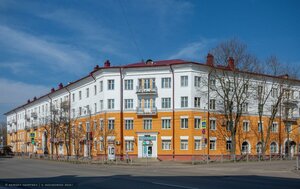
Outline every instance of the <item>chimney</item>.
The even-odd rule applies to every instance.
[[[212,54],[208,53],[207,58],[206,64],[213,67],[214,65],[214,56]]]
[[[51,90],[51,93],[55,92],[55,89],[53,87]]]
[[[235,68],[234,61],[233,57],[229,57],[228,62],[228,68],[230,68],[232,70],[236,69]]]
[[[63,84],[61,83],[58,85],[58,89],[62,89],[63,88]]]
[[[30,103],[30,99],[29,100],[28,98],[27,103]]]
[[[105,68],[110,67],[110,61],[108,60],[106,60],[104,64],[104,66]]]
[[[148,59],[145,64],[149,65],[150,64],[154,64],[154,62],[150,59]]]
[[[33,101],[37,100],[37,99],[36,95],[33,99]]]
[[[99,65],[97,65],[94,67],[94,71],[98,70],[99,69]]]

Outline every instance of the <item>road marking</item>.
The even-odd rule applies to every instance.
[[[166,183],[152,182],[152,184],[161,185],[166,186],[179,188],[192,189],[198,189],[200,188],[186,186],[178,185],[168,184]]]

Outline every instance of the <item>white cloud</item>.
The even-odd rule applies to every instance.
[[[67,45],[58,43],[53,41],[48,41],[45,39],[20,31],[18,31],[6,26],[0,25],[0,46],[5,49],[13,53],[17,56],[25,56],[36,60],[28,64],[35,64],[39,65],[45,63],[47,63],[42,66],[49,68],[53,70],[60,69],[64,71],[78,74],[82,72],[85,68],[86,64],[91,65],[92,59],[89,55],[71,47]]]
[[[15,104],[22,104],[27,102],[27,99],[31,99],[35,96],[40,96],[50,91],[50,87],[48,87],[41,85],[35,85],[22,82],[18,81],[15,81],[3,78],[0,78],[0,86],[1,90],[0,97],[0,103]]]
[[[26,103],[28,99],[32,100],[34,96],[38,97],[45,94],[50,91],[50,87],[45,86],[41,85],[35,85],[17,81],[10,80],[2,78],[0,78],[0,86],[1,90],[0,97],[0,121],[5,120],[5,116],[3,116],[3,114],[21,105]]]
[[[201,59],[207,54],[209,49],[211,46],[216,40],[212,39],[204,39],[199,41],[190,43],[185,45],[184,47],[180,49],[175,53],[170,56],[169,55],[169,59],[175,59],[177,58],[182,59],[193,60],[197,60]]]

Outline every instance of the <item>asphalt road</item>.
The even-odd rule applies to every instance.
[[[147,166],[102,165],[74,164],[53,161],[11,158],[13,159],[0,159],[0,188],[96,188],[118,189],[123,188],[160,189],[165,188],[169,189],[173,188],[184,189],[215,189],[226,188],[257,189],[261,188],[266,189],[286,189],[300,188],[300,172],[295,172],[295,162],[289,161],[266,162],[246,163],[236,163],[201,165],[190,165],[163,163],[158,163]]]

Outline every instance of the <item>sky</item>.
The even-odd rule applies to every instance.
[[[235,38],[246,44],[249,51],[262,60],[272,55],[276,55],[283,64],[300,65],[300,1],[294,0],[191,0],[97,0],[53,0],[49,1],[11,0],[0,0],[0,122],[6,119],[2,114],[17,106],[24,104],[27,100],[49,92],[52,87],[57,87],[60,82],[65,84],[78,79],[88,74],[96,64],[102,66],[107,59],[114,65],[123,65],[149,59],[155,60],[180,59],[204,62],[206,56],[210,49],[221,42]]]

